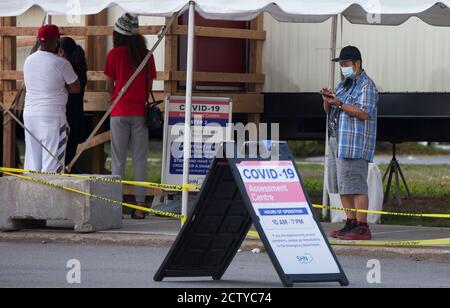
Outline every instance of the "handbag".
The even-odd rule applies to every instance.
[[[146,104],[146,111],[145,115],[147,127],[151,130],[157,130],[161,128],[162,128],[164,122],[163,119],[163,115],[158,105],[161,101],[155,101],[154,96],[152,91],[151,90],[151,94],[153,102],[148,104]]]
[[[146,123],[150,131],[151,130],[157,130],[163,127],[164,120],[163,119],[163,115],[159,107],[157,106],[163,101],[156,101],[153,94],[153,92],[150,88],[150,93],[152,98],[152,102],[148,103],[147,93],[149,92],[148,86],[149,84],[148,71],[148,67],[147,65],[146,84],[146,91],[145,98],[146,96],[145,107],[145,117]]]

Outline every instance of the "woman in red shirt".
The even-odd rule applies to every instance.
[[[154,59],[152,55],[145,69],[138,75],[111,113],[110,124],[111,128],[112,168],[112,174],[124,177],[128,151],[131,146],[132,153],[134,180],[139,181],[147,181],[148,134],[148,130],[145,120],[145,105],[149,96],[148,91],[152,89],[153,79],[157,77]],[[112,97],[111,101],[114,101],[120,91],[143,60],[149,51],[146,46],[145,38],[139,34],[139,24],[136,16],[127,13],[118,19],[115,25],[113,36],[113,43],[114,47],[108,54],[104,72],[108,79],[108,87]],[[145,207],[146,189],[142,187],[136,187],[135,194],[137,205]],[[134,211],[132,217],[136,219],[144,219],[146,214],[141,211]]]

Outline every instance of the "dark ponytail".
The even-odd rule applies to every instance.
[[[85,53],[83,49],[80,45],[77,45],[73,51],[72,55],[69,60],[73,66],[76,73],[79,74],[85,74],[87,71],[87,65],[86,60]]]
[[[60,48],[64,51],[64,56],[71,64],[81,83],[82,90],[86,87],[87,80],[87,63],[84,50],[81,46],[76,44],[76,43],[72,38],[68,37],[62,37],[61,40],[61,44]]]
[[[130,53],[132,60],[132,61],[136,68],[143,61],[146,56],[148,52],[146,41],[145,37],[140,34],[136,34],[131,37],[131,43],[129,47]]]
[[[123,35],[114,30],[113,35],[113,43],[114,47],[118,47],[126,45],[128,48],[131,62],[135,68],[143,61],[148,52],[146,41],[145,37],[140,34],[134,34],[130,36]]]

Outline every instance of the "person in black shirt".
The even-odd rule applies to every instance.
[[[68,98],[67,109],[67,121],[70,127],[70,132],[67,145],[65,163],[69,164],[75,156],[76,152],[77,146],[84,141],[84,129],[83,120],[84,112],[83,105],[85,89],[87,82],[87,64],[84,50],[70,37],[62,37],[60,43],[60,48],[59,55],[67,59],[71,64],[80,81],[81,87],[80,93],[76,94],[70,94]],[[76,164],[72,170],[73,173],[77,173],[77,167]]]

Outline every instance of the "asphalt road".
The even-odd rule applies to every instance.
[[[281,286],[279,279],[267,255],[244,252],[238,253],[235,259],[221,281],[214,281],[210,279],[169,279],[162,282],[153,282],[153,276],[168,251],[168,248],[154,247],[100,246],[25,244],[21,243],[14,244],[0,243],[0,287],[129,287],[133,288],[146,287],[157,288],[161,287],[184,288],[196,287],[201,288],[268,288]],[[379,259],[381,267],[380,275],[381,283],[377,284],[369,284],[366,277],[369,270],[367,263],[371,257],[354,257],[340,256],[339,259],[350,281],[350,287],[450,287],[450,264],[398,259]],[[72,259],[76,259],[80,261],[81,284],[70,284],[66,281],[69,270],[66,263]],[[338,283],[319,283],[317,284],[296,284],[295,287],[339,287]]]

